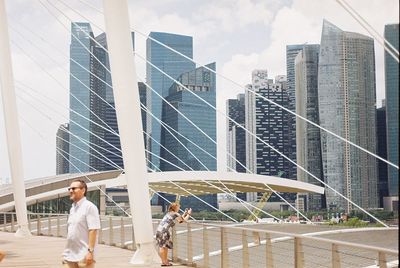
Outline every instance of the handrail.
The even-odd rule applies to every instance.
[[[380,247],[366,245],[343,241],[323,238],[307,236],[306,235],[289,233],[277,231],[257,229],[254,229],[245,227],[235,226],[223,225],[203,224],[212,227],[216,227],[221,228],[221,227],[233,229],[264,233],[281,235],[296,238],[307,239],[322,242],[345,246],[354,247],[374,251],[378,251],[387,253],[393,255],[398,255],[399,253],[398,251]],[[399,229],[394,227],[390,227],[390,229]],[[382,230],[388,230],[388,228],[382,228]]]

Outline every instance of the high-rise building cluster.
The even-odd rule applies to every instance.
[[[147,41],[147,83],[138,83],[140,102],[149,111],[142,110],[142,122],[148,167],[156,171],[195,170],[216,170],[216,112],[208,106],[216,106],[216,78],[212,70],[216,69],[216,63],[197,68],[193,62],[159,44],[161,42],[171,47],[189,58],[193,58],[193,44],[192,37],[167,33],[151,32]],[[57,135],[57,174],[123,169],[123,164],[112,85],[106,35],[105,32],[95,37],[89,23],[71,23],[70,63],[70,121],[60,126]],[[208,209],[208,207],[196,199],[189,197],[182,197],[180,202],[195,209]],[[200,198],[217,207],[217,195],[208,195]],[[164,199],[155,196],[151,202],[164,207],[167,205]],[[172,200],[176,197],[163,194],[163,198]],[[208,104],[198,99],[203,98]],[[134,32],[132,38],[134,44]]]
[[[227,100],[227,166],[230,171],[254,173],[292,179],[323,186],[323,182],[336,189],[338,194],[327,187],[324,195],[309,193],[283,196],[293,202],[297,199],[302,210],[318,211],[325,208],[339,211],[356,209],[347,199],[365,208],[385,207],[390,210],[398,208],[398,170],[331,134],[334,133],[353,143],[398,165],[398,96],[399,76],[398,63],[385,51],[386,103],[376,110],[376,96],[374,42],[372,38],[361,34],[344,31],[324,19],[320,44],[295,44],[286,46],[286,61],[287,73],[270,78],[266,69],[255,69],[251,75],[251,82],[237,98]],[[193,61],[193,37],[161,32],[151,32],[146,42],[146,82],[138,85],[141,105],[147,110],[142,110],[143,137],[149,169],[156,171],[201,170],[215,171],[217,167],[216,124],[216,87],[215,62],[199,67]],[[94,35],[89,23],[71,23],[70,63],[70,120],[59,127],[56,137],[57,147],[57,174],[109,170],[123,168],[123,162],[113,95],[108,52],[106,34]],[[385,38],[398,49],[398,23],[385,26]],[[180,202],[197,210],[210,208],[193,197],[181,197]],[[175,200],[175,196],[164,194],[152,197],[152,203],[166,207],[166,200]],[[262,193],[237,193],[240,198],[254,202]],[[213,206],[218,207],[217,195],[205,195],[199,197]],[[303,119],[311,121],[329,131],[323,130]],[[171,47],[173,51],[161,44]]]
[[[389,210],[398,209],[398,170],[385,164],[369,154],[335,137],[333,133],[375,154],[377,154],[398,165],[398,64],[386,51],[385,58],[386,92],[386,106],[376,110],[376,95],[374,42],[372,38],[361,34],[344,31],[324,19],[320,44],[305,44],[286,45],[286,58],[287,72],[286,76],[278,76],[274,81],[268,78],[267,70],[254,70],[252,74],[252,84],[245,86],[245,94],[240,94],[237,99],[227,100],[227,112],[236,123],[228,120],[227,131],[228,165],[236,171],[278,176],[323,186],[323,182],[334,188],[336,192],[327,187],[324,195],[308,193],[297,195],[301,209],[316,211],[326,208],[331,210],[346,211],[357,209],[349,200],[364,208],[371,209],[383,207]],[[398,23],[385,26],[385,38],[398,49]],[[238,125],[244,126],[251,134],[238,131]],[[303,119],[311,121],[328,131],[319,128]],[[283,110],[279,106],[296,113],[297,116]],[[246,150],[245,156],[238,153]],[[237,164],[246,163],[245,168]]]

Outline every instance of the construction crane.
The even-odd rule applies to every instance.
[[[259,200],[256,206],[257,208],[258,209],[254,208],[251,215],[248,217],[248,221],[255,221],[258,219],[261,212],[261,210],[265,205],[268,200],[272,194],[272,192],[268,191],[270,192],[265,192]]]
[[[250,221],[257,221],[261,212],[261,210],[265,205],[271,196],[273,192],[269,191],[268,192],[264,192],[262,196],[259,200],[256,206],[257,208],[258,209],[254,208],[251,214],[248,218],[247,220]],[[276,175],[279,177],[283,177],[284,173],[285,172],[281,171]]]

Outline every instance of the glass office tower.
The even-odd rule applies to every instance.
[[[319,125],[318,92],[318,65],[320,45],[304,45],[302,50],[298,54],[295,59],[295,81],[296,103],[296,113]],[[323,180],[321,150],[320,129],[299,118],[296,118],[296,139],[297,163],[312,174]],[[324,199],[324,195],[318,194],[309,193],[300,195],[304,197],[305,210],[319,211],[326,206]],[[324,186],[315,179],[299,168],[297,170],[297,180],[321,186]]]
[[[399,64],[389,53],[385,52],[385,77],[386,99],[386,111],[387,133],[387,156],[389,161],[397,165],[399,164],[399,145],[398,141],[399,137]],[[386,208],[390,210],[398,210],[398,206],[399,184],[398,186],[399,173],[398,169],[388,165],[388,182],[389,196]],[[387,41],[398,50],[399,48],[399,24],[390,24],[385,25],[384,36]]]
[[[356,33],[343,31],[324,19],[321,40],[318,73],[318,92],[320,125],[325,128],[362,147],[376,154],[376,100],[374,42],[372,38]],[[323,165],[325,180],[329,185],[363,208],[378,208],[377,185],[377,162],[375,158],[321,130],[321,141]],[[356,208],[349,202],[327,188],[326,192],[328,208],[348,211]]]
[[[169,90],[174,81],[159,71],[158,68],[176,80],[181,74],[196,69],[195,64],[189,60],[183,57],[152,40],[149,37],[146,42],[147,54],[147,60],[156,66],[157,68],[153,67],[148,63],[146,69],[147,82],[157,93],[164,97],[169,96]],[[193,42],[192,37],[174,34],[159,32],[151,32],[149,36],[154,39],[176,50],[186,56],[192,59],[193,57]],[[149,87],[147,97],[148,107],[151,111],[158,119],[162,119],[162,99],[153,92]],[[161,124],[156,120],[149,117],[148,121],[148,132],[157,142],[161,142]],[[150,142],[150,151],[156,155],[160,155],[160,146],[154,142]],[[161,168],[159,158],[155,157],[151,157],[152,163]]]
[[[91,70],[92,58],[89,53],[92,47],[92,42],[88,35],[93,37],[93,33],[89,23],[77,23],[71,23],[70,66],[70,119],[69,128],[71,133],[70,138],[70,165],[69,169],[70,173],[86,172],[90,170],[90,156],[87,152],[91,151],[89,145],[90,140],[90,122],[85,118],[91,118],[90,108],[91,104],[90,92],[88,89],[91,85],[91,74],[86,70]],[[84,70],[81,66],[85,68]]]
[[[295,79],[295,59],[299,52],[301,52],[305,44],[298,44],[294,45],[286,45],[286,59],[287,81],[287,86],[288,102],[286,108],[293,112],[297,111],[296,110],[296,102]],[[296,162],[296,118],[293,114],[288,114],[288,142],[286,150],[290,159]],[[297,168],[295,164],[288,163],[289,167],[287,177],[290,178],[297,178]]]
[[[179,136],[173,131],[168,132],[164,126],[161,130],[161,144],[165,147],[161,149],[161,157],[167,160],[168,162],[161,160],[160,165],[163,171],[193,170],[197,171],[202,170],[216,171],[216,145],[213,141],[216,141],[216,111],[194,95],[202,98],[215,108],[216,102],[216,78],[214,73],[204,67],[200,67],[191,71],[181,74],[177,79],[181,84],[175,83],[169,88],[169,95],[165,98],[174,108],[164,102],[163,104],[162,119],[165,123],[180,134]],[[196,210],[211,210],[211,208],[200,201],[193,197],[181,197],[180,201],[183,207],[191,207]],[[211,195],[201,195],[198,197],[217,208],[217,194]],[[211,140],[180,114],[182,114],[186,117],[211,138]],[[210,69],[215,70],[216,64],[212,63],[205,66]],[[167,196],[173,202],[175,197]]]

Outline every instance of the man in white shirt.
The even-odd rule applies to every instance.
[[[97,243],[97,230],[101,228],[99,213],[97,207],[91,202],[86,199],[87,187],[86,183],[82,180],[77,179],[73,181],[68,189],[70,196],[70,198],[73,202],[68,219],[67,228],[68,228],[67,241],[66,247],[62,255],[64,267],[73,268],[78,268],[83,267],[90,268],[94,268],[95,258],[95,247]]]

